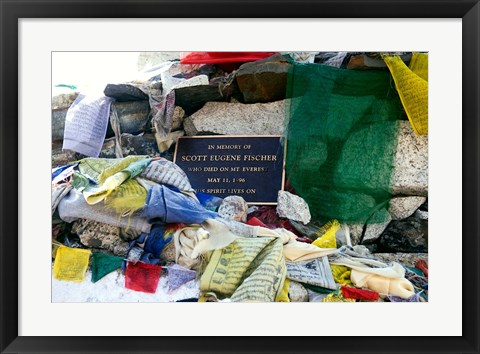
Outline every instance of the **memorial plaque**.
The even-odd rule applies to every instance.
[[[283,189],[284,177],[284,147],[281,135],[245,136],[239,136],[203,136],[181,137],[177,141],[174,158],[174,162],[184,170],[188,177],[193,188],[198,192],[209,193],[223,198],[232,195],[242,196],[248,204],[276,204],[278,191]]]

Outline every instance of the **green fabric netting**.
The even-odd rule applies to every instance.
[[[91,280],[95,283],[106,275],[119,268],[120,268],[123,260],[122,258],[106,254],[98,253],[92,253],[91,266],[92,276]]]
[[[308,203],[313,218],[320,220],[336,219],[343,223],[382,223],[387,215],[382,208],[387,206],[391,196],[389,192],[397,141],[398,121],[406,118],[393,81],[389,72],[380,70],[360,71],[341,69],[319,64],[305,64],[293,63],[288,77],[287,97],[291,99],[287,105],[287,145],[286,168],[287,177],[297,193]]]

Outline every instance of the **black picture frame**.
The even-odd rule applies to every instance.
[[[478,353],[479,255],[478,231],[479,145],[479,121],[480,5],[478,0],[299,0],[261,0],[257,1],[221,0],[127,0],[123,1],[45,0],[0,0],[1,24],[0,63],[1,69],[0,108],[0,186],[1,206],[0,213],[1,293],[0,304],[1,330],[0,353],[128,353],[132,352],[165,353],[405,353]],[[16,267],[18,254],[18,158],[17,153],[19,136],[11,133],[18,130],[18,20],[22,18],[134,18],[140,18],[308,18],[462,18],[462,87],[463,91],[462,148],[462,243],[463,290],[462,295],[462,337],[327,337],[323,338],[307,337],[180,337],[18,337],[18,271]],[[256,325],[252,323],[252,331],[256,331]]]

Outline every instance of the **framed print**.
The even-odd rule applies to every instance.
[[[48,352],[194,352],[407,353],[427,352],[478,353],[478,128],[480,4],[476,1],[293,2],[260,1],[98,2],[1,1],[1,239],[1,353]],[[129,64],[137,64],[138,53],[144,53],[145,63],[155,54],[166,58],[141,68],[142,78],[123,78],[120,85],[103,85],[95,101],[81,85],[89,80],[112,80],[108,75],[120,71],[127,77]],[[398,174],[399,158],[418,173],[408,190]],[[53,108],[52,97],[57,89],[72,95],[70,102]],[[304,302],[292,301],[295,286],[306,294]],[[375,257],[386,254],[403,253],[395,259]],[[270,74],[259,75],[261,64]],[[335,275],[345,267],[348,275]],[[256,237],[244,237],[253,229]]]

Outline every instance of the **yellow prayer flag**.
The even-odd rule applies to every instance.
[[[412,58],[410,62],[409,67],[412,71],[423,79],[427,81],[428,81],[428,54],[420,53],[412,53]]]
[[[321,248],[337,248],[336,241],[336,233],[340,228],[340,223],[336,220],[332,220],[326,224],[321,228],[317,234],[322,235],[313,242],[312,244]]]
[[[341,265],[330,264],[330,266],[335,282],[344,285],[352,285],[352,283],[350,279],[351,273],[351,269],[345,266]]]
[[[428,81],[422,78],[428,71],[428,67],[425,63],[425,59],[420,59],[416,56],[413,65],[419,73],[419,75],[406,66],[406,65],[399,56],[385,56],[384,61],[390,71],[405,111],[414,131],[418,135],[423,135],[428,133]]]
[[[290,286],[290,280],[287,278],[286,278],[282,289],[278,294],[275,300],[277,302],[290,302],[290,300],[288,296],[288,294]]]
[[[54,278],[58,280],[75,281],[79,282],[83,281],[85,277],[85,273],[87,269],[91,252],[89,250],[72,248],[62,246],[58,248],[53,268]]]

